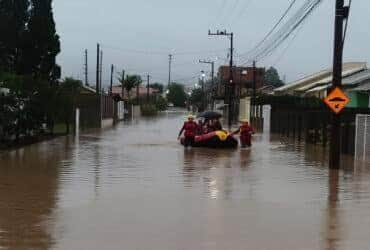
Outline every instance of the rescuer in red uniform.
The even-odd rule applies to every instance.
[[[238,130],[234,132],[233,133],[233,134],[237,134],[240,133],[240,142],[242,147],[251,147],[252,144],[251,143],[252,134],[254,133],[253,129],[249,126],[249,124],[247,120],[242,120],[241,123],[242,123]]]
[[[185,131],[185,137],[184,146],[186,147],[191,146],[193,145],[195,141],[195,137],[197,132],[198,126],[196,122],[194,121],[194,117],[191,115],[188,116],[188,121],[184,123],[184,124],[181,130],[180,131],[178,138],[179,141],[183,132]]]

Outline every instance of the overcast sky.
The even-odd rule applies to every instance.
[[[62,66],[63,76],[71,76],[83,79],[84,50],[89,49],[89,81],[95,83],[96,43],[101,43],[104,53],[103,59],[104,63],[103,79],[106,85],[109,81],[110,64],[114,64],[118,72],[124,69],[131,74],[151,74],[154,81],[168,82],[168,53],[174,54],[172,79],[188,83],[195,82],[201,70],[209,71],[209,67],[198,63],[199,59],[217,60],[217,65],[225,64],[230,41],[225,37],[208,37],[208,30],[226,29],[235,33],[235,43],[236,61],[241,60],[238,55],[245,53],[258,43],[277,21],[292,0],[137,0],[133,1],[123,0],[54,0],[54,13],[58,33],[61,37],[62,51],[58,58],[58,63]],[[299,30],[269,57],[257,64],[263,67],[275,66],[281,75],[286,77],[287,81],[291,81],[324,68],[330,67],[332,63],[334,10],[335,0],[323,0],[323,2],[305,22]],[[346,61],[370,61],[370,34],[368,26],[370,22],[370,2],[363,0],[353,0],[348,34],[344,55]],[[297,0],[296,7],[302,5],[305,0]]]

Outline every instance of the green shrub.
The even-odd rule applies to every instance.
[[[156,105],[152,104],[143,104],[141,107],[141,112],[143,116],[153,116],[157,115],[158,109],[157,111]]]
[[[157,109],[157,110],[161,111],[165,111],[167,108],[168,103],[167,102],[165,98],[161,96],[158,96],[156,101],[155,105]]]

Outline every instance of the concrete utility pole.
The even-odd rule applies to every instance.
[[[171,75],[172,65],[173,55],[171,54],[169,54],[169,70],[168,83],[168,87],[170,86],[171,82]]]
[[[342,84],[342,73],[343,51],[343,25],[344,21],[348,16],[349,8],[344,6],[344,0],[336,0],[335,20],[334,43],[333,73],[333,82],[332,91],[337,87],[341,88]],[[341,142],[341,114],[332,114],[331,134],[330,157],[329,164],[331,169],[338,169],[340,166]]]
[[[201,85],[203,97],[202,100],[202,110],[200,111],[205,111],[206,107],[206,100],[205,95],[206,97],[205,84],[205,73],[202,69],[201,74]]]
[[[102,80],[103,64],[103,52],[101,49],[100,54],[100,69],[99,84],[99,88],[101,92],[102,90]]]
[[[114,70],[114,66],[112,63],[111,68],[111,72],[110,87],[110,95],[112,95],[113,85],[113,78]]]
[[[85,59],[84,70],[85,80],[85,84],[86,86],[90,85],[88,83],[88,51],[86,48],[85,53]]]
[[[122,70],[122,74],[121,78],[122,77],[121,87],[122,101],[124,98],[124,88],[125,74],[125,70]]]
[[[147,78],[147,103],[149,103],[149,99],[150,95],[149,93],[150,85],[150,76],[148,73]]]
[[[214,86],[214,67],[215,63],[214,61],[200,60],[199,59],[199,63],[208,64],[212,65],[211,66],[211,79],[212,89]],[[205,99],[207,99],[206,102],[208,105],[208,98]]]
[[[226,36],[230,38],[230,54],[229,75],[229,83],[226,85],[228,86],[225,90],[225,103],[228,102],[228,108],[229,114],[228,121],[229,129],[231,128],[233,120],[234,108],[234,102],[235,86],[233,76],[233,55],[234,49],[233,40],[234,36],[233,32],[229,33],[225,30],[226,31],[218,31],[215,33],[211,33],[211,31],[207,32],[209,36]],[[226,90],[227,88],[229,93],[228,97],[228,101],[227,101],[226,100]]]
[[[257,80],[256,75],[257,71],[256,66],[256,61],[253,61],[253,85],[252,100],[251,105],[252,103],[251,122],[255,121],[254,120],[254,118],[256,114],[256,90]]]
[[[99,70],[100,72],[100,46],[98,42],[97,47],[97,55],[96,72],[96,94],[99,94],[99,86],[100,74]]]

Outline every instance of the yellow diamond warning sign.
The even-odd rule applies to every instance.
[[[340,88],[336,87],[324,100],[324,101],[332,110],[334,112],[337,114],[339,114],[345,107],[350,101],[350,100],[346,95]]]

